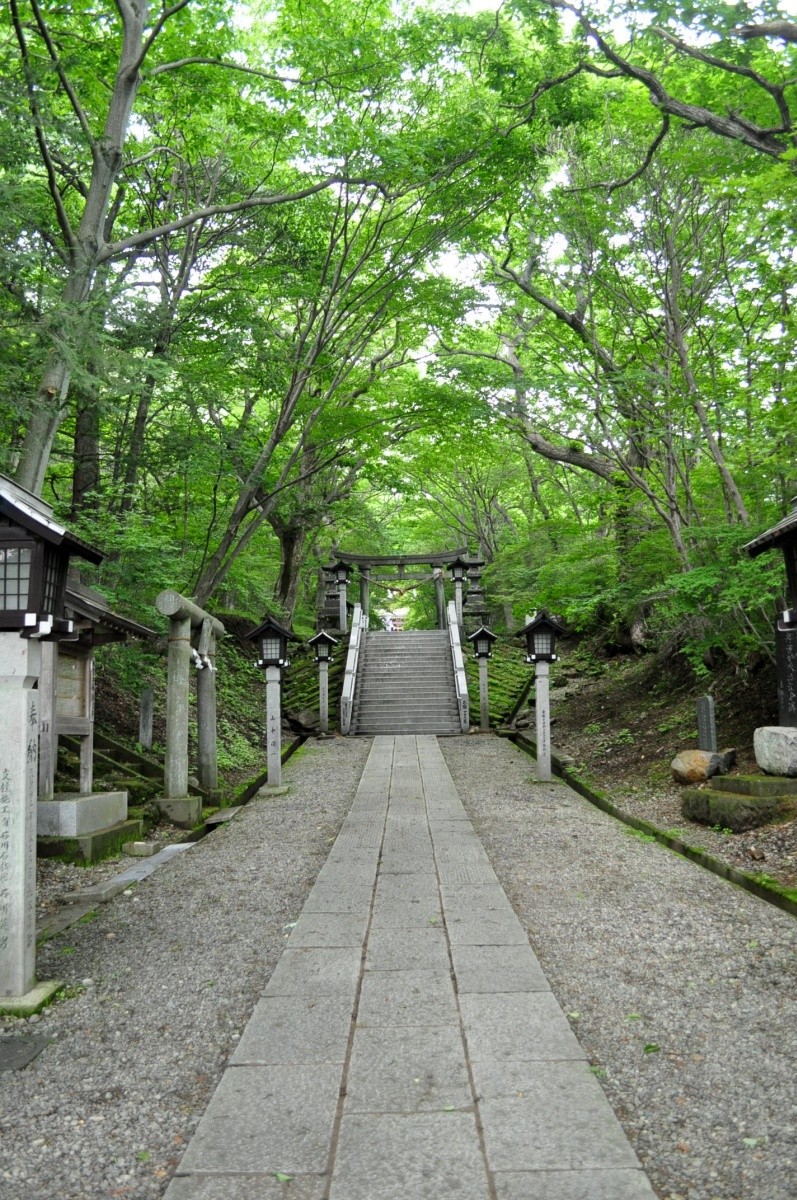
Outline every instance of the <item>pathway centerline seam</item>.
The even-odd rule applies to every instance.
[[[431,840],[436,882],[442,915],[442,923],[458,1015],[459,1029],[472,1099],[475,1125],[484,1166],[490,1200],[497,1200],[497,1192],[494,1177],[488,1159],[483,1125],[481,1115],[479,1098],[474,1077],[462,1010],[448,926],[447,912],[443,897],[437,853],[436,839],[430,823],[428,798],[425,775],[420,755],[418,753],[419,771],[427,826]],[[415,738],[416,752],[418,751],[418,739]]]
[[[374,876],[367,924],[363,940],[359,972],[356,986],[346,1050],[342,1069],[339,1095],[330,1140],[330,1146],[325,1175],[326,1179],[325,1190],[327,1200],[332,1187],[334,1172],[347,1093],[350,1068],[365,971],[365,966],[374,913],[376,894],[380,876],[380,868],[386,833],[395,756],[395,738],[393,737],[391,749],[391,765],[387,801],[384,812],[380,842],[377,857],[377,868]]]

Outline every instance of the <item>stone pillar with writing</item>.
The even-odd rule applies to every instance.
[[[281,782],[281,669],[276,666],[268,666],[266,670],[266,712],[267,734],[267,758],[268,786],[279,786]]]
[[[328,713],[329,709],[328,702],[328,679],[329,663],[322,660],[319,664],[319,732],[327,735],[329,722]]]
[[[549,665],[547,661],[538,661],[535,666],[536,747],[537,777],[539,781],[550,782],[552,777],[551,768],[550,720],[549,683]]]
[[[480,729],[483,731],[489,731],[490,726],[489,719],[489,693],[488,670],[488,661],[486,657],[479,657],[478,661],[479,671],[480,711]]]
[[[2,736],[0,740],[0,1008],[4,997],[23,997],[35,987],[36,810],[38,785],[38,729],[39,717],[36,687],[40,671],[41,647],[39,641],[22,638],[18,632],[0,634],[0,711],[2,715]]]

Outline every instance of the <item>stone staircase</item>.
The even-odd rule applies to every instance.
[[[461,733],[456,697],[454,676],[448,632],[436,631],[376,632],[366,634],[361,649],[354,698],[352,734],[426,734],[455,735]]]

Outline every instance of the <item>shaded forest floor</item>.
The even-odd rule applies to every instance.
[[[749,675],[735,674],[730,668],[714,672],[698,683],[686,662],[675,659],[664,663],[654,656],[600,658],[583,646],[563,655],[562,661],[551,667],[552,737],[554,748],[573,756],[580,776],[630,813],[680,837],[747,873],[767,875],[788,887],[797,887],[797,821],[793,817],[738,835],[696,823],[681,815],[681,787],[674,782],[669,765],[678,751],[697,747],[696,699],[707,692],[714,696],[719,747],[735,749],[737,758],[732,774],[759,773],[753,753],[753,731],[759,725],[778,723],[774,668],[765,667]]]

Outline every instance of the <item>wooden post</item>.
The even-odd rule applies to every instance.
[[[91,652],[82,665],[84,676],[84,694],[86,698],[86,709],[88,721],[88,732],[80,739],[79,795],[92,795],[93,786],[94,713],[95,697],[94,657]]]
[[[41,671],[39,681],[39,751],[38,796],[40,800],[49,801],[53,800],[57,753],[57,736],[55,703],[56,687],[57,642],[41,642]]]
[[[328,673],[329,663],[322,660],[319,664],[319,693],[320,733],[324,734],[328,734]]]
[[[488,661],[486,657],[480,657],[478,661],[479,667],[480,711],[480,729],[488,732],[490,727],[489,716],[488,675]]]
[[[147,687],[142,691],[140,699],[139,743],[143,749],[151,750],[153,741],[154,693],[153,687]]]
[[[360,565],[360,603],[364,614],[368,615],[370,604],[370,577],[369,573],[370,567],[366,564]]]
[[[38,697],[34,686],[40,673],[41,645],[36,639],[23,639],[17,631],[0,633],[0,709],[3,715],[3,736],[0,740],[0,997],[20,997],[31,991],[35,983],[36,811],[38,776]]]
[[[437,567],[433,569],[438,624],[438,628],[446,630],[445,597],[444,583],[442,569],[443,568]]]
[[[191,630],[191,618],[175,616],[170,619],[168,650],[168,675],[166,713],[165,798],[185,798],[188,790],[188,749],[189,685],[191,654],[190,636]]]
[[[539,781],[547,782],[551,780],[550,714],[549,701],[549,663],[541,661],[536,663],[535,672],[536,740],[537,776]]]
[[[281,672],[279,667],[269,665],[266,669],[266,705],[268,786],[279,786],[281,782]]]
[[[205,620],[202,624],[199,641],[198,652],[204,665],[198,670],[197,681],[198,761],[198,776],[200,785],[212,793],[218,791],[217,745],[216,730],[217,713],[216,696],[216,674],[215,665],[216,643],[211,621]]]

